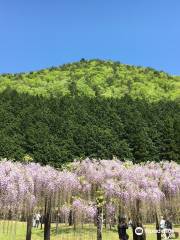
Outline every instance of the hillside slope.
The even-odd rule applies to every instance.
[[[89,61],[81,60],[81,62],[69,64],[56,68],[47,69],[36,72],[17,74],[6,74],[0,75],[0,157],[10,159],[21,160],[29,156],[35,161],[44,164],[49,164],[58,167],[63,163],[86,157],[105,159],[111,159],[115,156],[122,160],[128,159],[137,162],[172,160],[180,163],[180,114],[179,93],[180,78],[171,76],[165,73],[148,68],[130,66],[108,61],[93,60]]]
[[[107,98],[111,97],[116,98],[121,98],[126,95],[128,95],[133,99],[145,99],[151,102],[163,99],[176,100],[180,95],[180,78],[171,76],[166,73],[157,71],[151,68],[145,68],[132,66],[118,63],[118,62],[95,60],[82,60],[79,62],[64,65],[59,67],[54,67],[35,72],[15,74],[0,74],[0,90],[1,92],[10,87],[20,93],[28,93],[32,95],[39,95],[48,97],[53,96],[74,96],[103,97]]]

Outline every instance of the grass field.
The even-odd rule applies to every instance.
[[[51,239],[54,240],[96,240],[96,228],[92,225],[85,225],[82,227],[84,228],[80,227],[75,231],[74,232],[73,228],[63,224],[59,225],[58,229],[56,232],[56,227],[52,223],[51,235]],[[25,240],[26,224],[27,223],[13,222],[2,222],[1,220],[0,225],[0,240]],[[116,228],[115,228],[110,231],[110,230],[103,229],[103,240],[118,240],[118,236]],[[33,227],[32,236],[32,240],[43,240],[43,230],[39,229],[34,229]],[[155,240],[157,236],[153,233],[147,233],[147,240]],[[145,225],[146,230],[151,230],[155,229],[155,226],[151,225]],[[131,240],[132,236],[131,229],[130,230],[129,228],[128,233],[130,237],[129,240]],[[180,226],[174,228],[176,232],[177,230],[180,234]]]

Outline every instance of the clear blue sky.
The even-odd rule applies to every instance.
[[[180,75],[180,0],[26,0],[0,0],[0,72],[18,72],[35,70],[79,60],[82,58],[90,59],[94,58],[118,60],[123,63],[153,67],[157,69],[166,71],[173,74]]]

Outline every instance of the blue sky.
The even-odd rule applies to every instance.
[[[90,59],[95,58],[117,60],[123,63],[137,65],[148,66],[174,74],[180,75],[180,0],[31,0],[27,1],[23,0],[0,0],[0,72],[18,72],[35,70],[79,60],[82,58]]]

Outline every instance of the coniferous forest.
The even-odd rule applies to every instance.
[[[0,156],[7,159],[22,160],[27,156],[31,157],[34,161],[59,167],[64,163],[77,159],[84,159],[85,157],[105,159],[110,159],[117,157],[122,160],[132,160],[137,163],[151,161],[172,160],[178,162],[180,158],[180,107],[179,103],[180,91],[180,78],[149,68],[145,68],[126,65],[116,62],[95,60],[87,61],[83,59],[79,62],[34,72],[15,74],[0,74]]]

